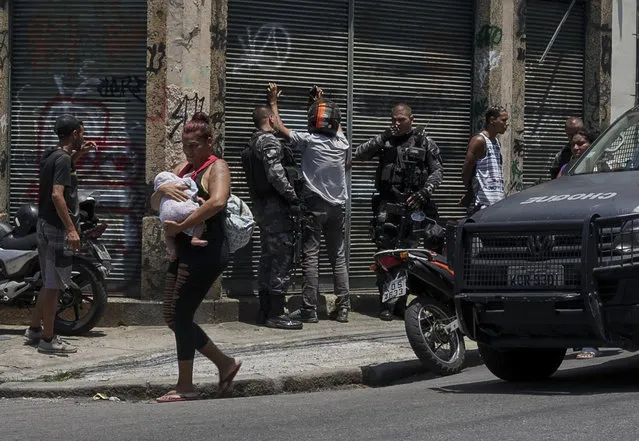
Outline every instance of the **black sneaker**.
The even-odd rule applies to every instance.
[[[348,309],[346,308],[340,308],[336,310],[335,310],[331,313],[329,317],[333,320],[335,320],[341,323],[347,323],[348,321]]]
[[[275,317],[268,318],[265,323],[266,327],[273,328],[289,330],[299,330],[303,328],[303,325],[301,321],[291,319],[288,315],[282,313],[282,315]]]
[[[391,321],[393,320],[393,316],[390,310],[385,309],[381,311],[380,310],[379,318],[384,321]]]
[[[304,309],[298,309],[289,314],[289,316],[292,320],[296,320],[305,323],[317,323],[319,322],[316,310]]]

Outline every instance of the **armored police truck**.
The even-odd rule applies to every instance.
[[[568,348],[591,347],[618,347],[633,351],[639,350],[639,106],[618,118],[560,178],[519,192],[463,221],[457,228],[454,253],[456,309],[462,331],[478,343],[480,354],[489,370],[499,378],[509,381],[527,381],[548,378],[558,369]]]

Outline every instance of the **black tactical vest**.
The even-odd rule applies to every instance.
[[[259,130],[254,132],[247,146],[241,153],[242,164],[246,175],[251,196],[260,199],[264,198],[281,197],[279,193],[268,181],[263,162],[257,153],[258,148],[263,136],[271,133]],[[289,181],[299,195],[298,188],[301,178],[301,174],[289,145],[280,139],[282,155],[282,163]]]
[[[379,155],[379,162],[376,174],[376,188],[380,194],[380,199],[396,201],[407,197],[413,192],[423,188],[429,175],[427,159],[427,146],[422,145],[425,137],[423,128],[416,128],[409,134],[393,138],[385,144]]]

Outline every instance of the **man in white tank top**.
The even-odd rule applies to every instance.
[[[497,136],[504,133],[508,127],[509,114],[503,107],[493,106],[486,111],[485,122],[485,129],[471,139],[468,146],[465,160],[462,170],[462,177],[466,192],[459,204],[466,207],[468,216],[470,216],[481,209],[494,204],[505,197],[502,156],[501,149]]]

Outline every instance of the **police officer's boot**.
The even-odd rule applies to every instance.
[[[302,321],[293,320],[285,313],[284,309],[285,299],[283,295],[277,296],[270,296],[270,306],[267,320],[266,321],[266,326],[270,328],[287,329],[293,330],[302,329],[303,325]]]
[[[383,285],[378,285],[379,293],[380,308],[379,317],[381,320],[388,321],[393,321],[393,316],[392,311],[394,304],[392,303],[382,303],[383,289]]]
[[[263,290],[258,292],[259,302],[259,310],[257,318],[257,325],[265,325],[267,320],[270,304],[270,296],[268,291]]]
[[[407,296],[403,296],[398,298],[397,298],[393,306],[395,307],[392,310],[395,317],[402,319],[404,318],[405,313],[407,306]]]

